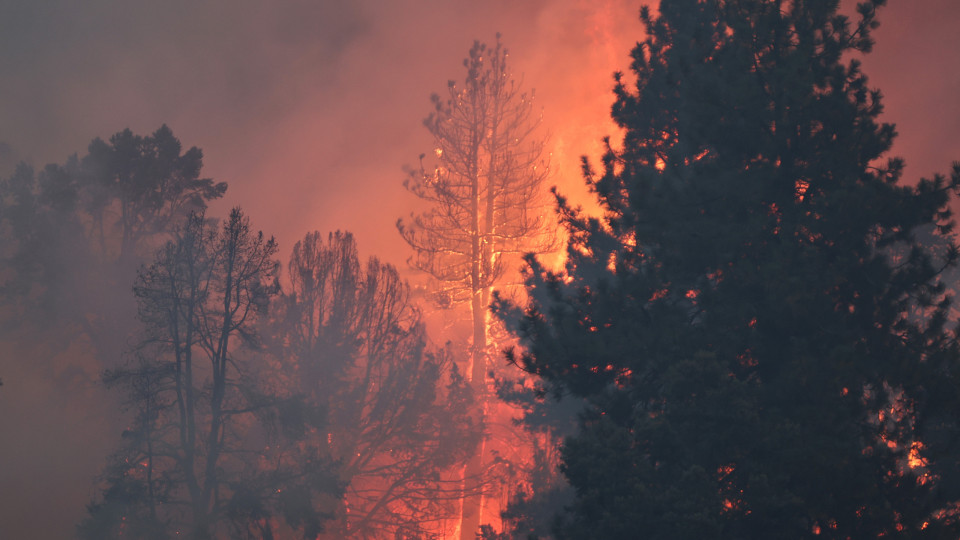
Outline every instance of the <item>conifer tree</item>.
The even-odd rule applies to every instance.
[[[196,147],[185,149],[165,124],[148,136],[135,135],[128,129],[112,135],[107,142],[97,137],[89,144],[87,154],[80,158],[74,155],[61,164],[49,164],[37,172],[21,162],[13,176],[0,182],[0,333],[15,331],[40,332],[36,341],[71,343],[79,337],[88,341],[105,366],[114,366],[109,358],[120,358],[123,341],[117,337],[132,330],[133,302],[116,302],[115,288],[125,288],[136,276],[136,270],[191,212],[204,212],[208,203],[223,196],[228,184],[201,177],[202,151]]]
[[[949,176],[901,184],[902,160],[887,157],[895,136],[894,126],[881,122],[881,92],[870,88],[855,55],[870,52],[880,0],[862,1],[853,20],[839,13],[839,0],[662,0],[657,15],[641,10],[648,37],[632,51],[635,86],[618,74],[613,117],[626,132],[621,147],[609,147],[598,173],[585,163],[585,174],[605,213],[602,218],[587,217],[560,198],[560,212],[569,236],[565,270],[553,274],[529,256],[528,287],[533,300],[524,308],[499,300],[495,308],[527,345],[513,359],[559,393],[585,398],[589,405],[562,451],[562,469],[578,495],[555,533],[562,538],[944,538],[958,535],[957,343],[941,273],[957,264],[947,200],[960,184],[960,163]],[[939,236],[937,252],[917,240],[932,230]]]
[[[419,310],[413,303],[408,285],[401,280],[395,268],[372,257],[362,264],[352,233],[335,232],[325,237],[318,232],[309,233],[293,247],[288,268],[290,287],[277,301],[277,319],[272,321],[268,333],[281,361],[279,369],[308,404],[327,412],[328,421],[321,430],[308,430],[304,439],[315,442],[321,453],[339,464],[338,475],[346,489],[334,520],[328,524],[322,538],[434,538],[456,514],[461,495],[459,478],[450,472],[461,469],[481,437],[481,426],[472,423],[473,400],[468,382],[458,373],[450,353],[430,347]]]
[[[134,417],[105,473],[103,496],[88,507],[88,516],[78,528],[80,538],[188,538],[193,540],[273,538],[280,531],[296,530],[296,537],[315,539],[331,515],[317,501],[337,499],[342,491],[335,476],[336,465],[304,440],[303,434],[326,423],[323,413],[287,389],[278,386],[264,355],[250,352],[261,349],[257,323],[278,291],[276,241],[252,230],[249,221],[237,207],[219,228],[201,214],[193,214],[157,253],[154,263],[141,269],[134,289],[144,330],[127,366],[105,373],[105,381],[124,390],[126,402]]]
[[[429,172],[422,162],[420,170],[413,171],[404,186],[430,206],[426,211],[397,222],[400,234],[414,250],[411,265],[433,277],[435,298],[444,306],[469,304],[471,326],[471,366],[465,371],[478,397],[487,395],[490,317],[489,308],[494,286],[505,286],[508,272],[521,264],[520,256],[526,252],[545,253],[554,250],[553,229],[545,218],[546,205],[542,202],[547,171],[543,153],[543,141],[535,132],[540,121],[533,104],[533,93],[526,93],[508,69],[508,54],[498,35],[494,47],[476,41],[463,63],[468,72],[462,86],[450,80],[447,99],[432,95],[434,110],[423,122],[434,139],[437,166]],[[466,490],[475,494],[464,500],[462,539],[473,539],[479,530],[482,511],[483,442],[465,471]]]

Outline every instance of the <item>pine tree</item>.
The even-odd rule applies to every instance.
[[[578,494],[556,534],[565,538],[944,538],[958,535],[958,427],[955,419],[958,357],[955,329],[948,324],[949,297],[938,276],[958,261],[947,200],[960,184],[960,163],[950,176],[901,185],[902,160],[886,157],[895,136],[894,126],[880,122],[881,94],[869,87],[855,54],[870,52],[880,0],[860,3],[855,21],[839,13],[839,0],[662,0],[657,15],[641,10],[648,37],[632,51],[635,88],[618,74],[613,117],[626,132],[620,149],[609,146],[599,173],[585,163],[585,174],[605,213],[601,219],[586,216],[560,199],[560,213],[570,236],[565,270],[552,274],[531,256],[527,283],[533,300],[525,309],[497,300],[497,311],[523,339],[527,349],[513,358],[557,392],[585,398],[589,405],[562,451],[562,469]],[[917,239],[933,230],[939,237],[936,253]]]
[[[88,340],[104,366],[114,367],[110,358],[120,358],[123,343],[117,336],[129,332],[135,310],[132,302],[116,302],[115,289],[126,288],[136,276],[136,270],[191,212],[200,212],[225,193],[228,184],[201,177],[202,151],[195,146],[186,150],[165,124],[148,136],[135,135],[128,129],[112,135],[107,142],[99,138],[92,140],[84,157],[71,156],[64,164],[49,164],[37,173],[21,162],[12,178],[0,180],[0,314],[0,333],[31,331],[43,334],[34,341],[57,342]]]
[[[431,205],[425,212],[397,222],[400,234],[415,252],[410,264],[434,278],[436,299],[443,305],[469,304],[471,325],[471,365],[465,372],[481,400],[487,395],[490,317],[489,308],[494,286],[504,286],[511,267],[520,265],[520,256],[525,252],[545,253],[555,249],[551,226],[545,218],[543,199],[547,170],[543,155],[543,140],[535,133],[540,120],[533,106],[533,94],[523,91],[520,82],[512,78],[507,62],[508,54],[498,36],[494,47],[476,41],[463,63],[468,72],[462,86],[450,80],[447,99],[432,95],[434,110],[423,123],[433,137],[438,164],[432,172],[423,167],[411,173],[404,185],[415,195]],[[481,495],[484,447],[482,443],[465,471],[466,490],[478,494],[465,497],[461,538],[473,539],[479,530],[483,504]]]
[[[322,538],[432,538],[457,514],[461,481],[450,473],[468,460],[481,435],[482,427],[472,423],[473,398],[469,383],[459,374],[450,354],[430,348],[419,310],[414,305],[408,285],[401,280],[395,268],[372,257],[362,264],[352,234],[339,232],[324,236],[317,232],[309,233],[294,246],[288,267],[290,287],[278,300],[277,315],[268,332],[281,360],[279,371],[290,378],[289,384],[305,397],[305,402],[327,412],[328,422],[321,430],[310,430],[305,437],[339,465],[338,474],[346,489],[335,520],[328,525]]]
[[[304,431],[324,425],[324,415],[288,389],[279,388],[260,348],[257,323],[278,291],[276,241],[252,230],[249,221],[237,207],[219,228],[201,214],[193,214],[156,255],[154,263],[141,269],[134,289],[144,330],[127,366],[105,373],[105,381],[124,390],[133,421],[105,473],[103,497],[89,507],[89,515],[77,530],[82,538],[189,538],[194,540],[272,538],[277,531],[294,529],[301,538],[316,538],[330,514],[316,501],[339,497],[342,489],[335,476],[336,465],[303,440]]]

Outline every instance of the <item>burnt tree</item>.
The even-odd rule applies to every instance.
[[[486,396],[487,358],[489,354],[489,307],[493,287],[506,285],[504,279],[525,252],[545,253],[553,248],[552,232],[542,199],[547,172],[542,139],[535,134],[540,118],[533,104],[533,93],[527,93],[511,76],[507,62],[508,56],[498,37],[493,47],[475,41],[464,64],[467,74],[462,86],[450,81],[446,99],[432,95],[434,110],[423,123],[434,139],[435,167],[430,171],[421,158],[421,168],[411,173],[404,186],[428,205],[428,210],[397,223],[401,236],[415,251],[410,264],[434,278],[436,299],[443,305],[468,304],[472,329],[469,377],[478,396]],[[477,495],[464,501],[462,538],[473,538],[478,529],[483,496]],[[478,483],[483,469],[483,446],[465,472],[468,483]]]
[[[418,310],[412,302],[409,289],[393,267],[372,258],[361,264],[352,234],[337,232],[325,237],[314,231],[294,246],[288,267],[290,288],[279,301],[279,314],[272,324],[285,368],[307,403],[329,412],[329,421],[324,430],[313,430],[310,435],[327,456],[341,463],[340,477],[346,489],[342,506],[328,533],[331,538],[393,538],[434,537],[455,514],[461,493],[459,479],[452,471],[467,460],[480,435],[480,426],[472,419],[473,394],[446,351],[431,351]]]

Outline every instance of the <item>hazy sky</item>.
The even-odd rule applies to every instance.
[[[429,94],[445,90],[448,79],[463,79],[462,61],[475,38],[490,42],[499,30],[526,88],[536,88],[553,142],[556,169],[566,169],[578,176],[577,156],[597,145],[607,130],[612,70],[625,66],[630,44],[640,36],[636,2],[568,0],[562,2],[497,0],[338,1],[288,0],[270,3],[248,0],[134,2],[95,0],[86,2],[42,0],[5,6],[0,14],[1,71],[6,75],[0,89],[0,141],[9,145],[7,168],[18,158],[38,166],[83,151],[94,136],[106,137],[126,127],[145,135],[166,122],[186,146],[199,146],[205,153],[205,174],[230,183],[225,205],[243,205],[258,227],[281,238],[283,254],[307,230],[347,229],[357,233],[361,249],[367,253],[388,251],[387,257],[401,263],[407,255],[398,249],[394,223],[415,202],[402,188],[403,164],[415,164],[420,153],[432,149],[421,120],[430,112]]]
[[[536,88],[551,142],[554,183],[580,194],[579,155],[597,153],[601,137],[610,132],[612,71],[627,68],[630,45],[642,37],[637,0],[313,0],[256,1],[252,0],[0,0],[0,175],[6,176],[20,158],[38,167],[84,151],[92,137],[106,137],[125,128],[147,135],[166,122],[185,145],[204,149],[206,175],[229,183],[226,200],[213,209],[222,216],[228,206],[243,205],[256,227],[279,237],[284,261],[293,243],[309,230],[353,230],[363,255],[378,254],[401,266],[409,253],[393,227],[397,218],[407,214],[416,201],[402,189],[403,169],[432,147],[421,121],[430,111],[429,94],[445,90],[447,79],[463,79],[462,61],[475,38],[491,42],[498,30],[511,53],[510,61],[527,88]],[[946,171],[960,157],[960,4],[956,0],[894,0],[882,13],[875,51],[865,61],[865,70],[886,96],[887,120],[897,123],[900,135],[895,151],[908,159],[907,179]],[[24,514],[45,501],[57,514],[47,529],[67,532],[83,511],[83,495],[95,492],[85,483],[104,461],[96,447],[73,463],[63,463],[63,448],[80,445],[112,447],[116,440],[94,441],[83,423],[99,413],[71,410],[68,398],[58,396],[44,425],[17,433],[14,445],[8,423],[0,438],[0,502],[18,501],[0,510],[0,538],[13,520],[44,519]],[[50,389],[35,381],[38,403]],[[17,462],[24,456],[37,457],[29,463]]]
[[[0,11],[0,74],[0,142],[8,144],[5,167],[22,158],[38,166],[83,151],[94,136],[106,137],[126,127],[145,135],[166,122],[185,145],[204,149],[207,175],[231,184],[224,206],[242,205],[254,219],[254,225],[280,237],[283,254],[307,230],[349,229],[357,234],[361,249],[400,263],[407,257],[392,226],[416,201],[401,188],[404,164],[412,164],[431,144],[420,120],[430,111],[429,94],[445,90],[446,80],[463,78],[461,62],[474,39],[491,41],[498,30],[512,53],[511,62],[527,88],[536,88],[552,143],[555,181],[573,191],[579,188],[578,156],[596,152],[601,137],[607,132],[612,70],[627,68],[629,46],[641,37],[637,0],[493,0],[484,2],[460,0],[289,0],[265,2],[251,0],[163,1],[86,0],[3,1]],[[946,170],[951,160],[960,157],[960,15],[955,0],[893,0],[883,14],[876,52],[866,59],[866,71],[887,96],[887,119],[897,122],[901,135],[898,150],[907,156],[910,176]]]

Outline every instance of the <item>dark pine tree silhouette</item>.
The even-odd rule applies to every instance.
[[[955,330],[948,327],[949,298],[938,276],[957,262],[957,248],[950,239],[949,194],[960,185],[960,163],[948,179],[940,176],[909,186],[899,183],[903,162],[885,157],[895,137],[894,126],[880,122],[880,92],[869,88],[854,54],[869,52],[880,0],[860,3],[853,21],[838,12],[838,0],[662,0],[657,17],[641,10],[648,37],[633,50],[634,88],[618,75],[613,118],[626,130],[621,149],[609,149],[597,174],[585,163],[585,175],[604,209],[602,220],[585,216],[560,199],[560,211],[570,236],[565,271],[550,273],[532,256],[527,278],[532,301],[524,308],[499,300],[497,311],[523,339],[527,349],[513,358],[556,391],[582,397],[590,404],[562,449],[563,471],[576,491],[576,499],[555,531],[561,538],[954,538],[960,533],[957,411],[958,355]],[[937,253],[918,241],[917,232],[940,234]]]

